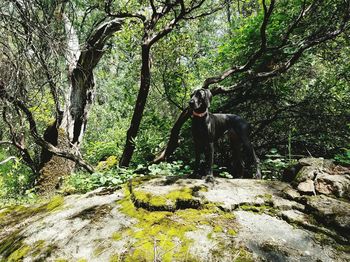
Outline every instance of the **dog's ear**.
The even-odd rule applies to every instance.
[[[210,103],[212,98],[212,94],[210,90],[209,89],[205,89],[205,101],[207,105],[208,109],[210,107]]]

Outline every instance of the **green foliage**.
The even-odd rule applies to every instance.
[[[117,187],[130,179],[135,176],[133,169],[127,169],[116,167],[104,172],[95,173],[91,174],[84,172],[80,172],[74,173],[69,176],[65,178],[64,183],[63,181],[62,191],[67,194],[78,193],[85,193],[89,191],[93,190],[99,187]]]
[[[280,180],[282,176],[284,170],[296,164],[298,160],[294,159],[291,159],[288,157],[283,156],[279,154],[277,149],[275,148],[271,148],[273,149],[270,149],[269,153],[265,155],[265,159],[262,161],[261,165],[262,177],[263,179],[274,180]]]
[[[350,166],[350,149],[343,148],[343,152],[335,155],[334,158],[335,162],[341,165]]]
[[[179,160],[180,161],[174,161],[171,163],[163,162],[159,164],[153,164],[149,166],[148,165],[149,174],[151,175],[155,175],[170,176],[168,175],[181,176],[188,175],[192,173],[192,171],[189,165],[185,165],[184,162]]]
[[[95,189],[99,187],[118,187],[137,175],[135,172],[137,170],[147,170],[142,173],[152,176],[182,176],[190,174],[192,171],[188,165],[186,165],[181,161],[175,161],[171,163],[163,162],[159,164],[153,164],[147,167],[147,169],[142,165],[138,165],[136,169],[132,168],[121,168],[115,165],[108,166],[99,164],[100,168],[98,172],[91,174],[84,172],[80,172],[74,173],[64,179],[62,188],[62,192],[67,194],[78,193],[84,193]],[[108,158],[112,161],[112,158]]]
[[[9,203],[10,202],[22,202],[27,200],[30,201],[34,200],[36,197],[32,190],[28,190],[30,185],[33,181],[33,176],[31,170],[18,159],[14,161],[10,161],[0,166],[0,201]],[[0,160],[6,155],[0,155]]]
[[[104,49],[103,57],[95,69],[96,92],[95,101],[91,109],[81,150],[83,158],[97,167],[98,172],[92,175],[78,172],[65,179],[65,187],[73,192],[85,192],[100,186],[117,186],[134,176],[134,169],[139,165],[146,166],[165,147],[171,128],[182,110],[186,107],[192,89],[200,87],[205,79],[221,73],[234,65],[241,66],[259,49],[261,43],[260,28],[263,18],[263,9],[260,1],[246,0],[239,3],[225,1],[225,8],[209,16],[183,21],[169,34],[151,48],[151,87],[139,132],[134,141],[135,149],[130,169],[117,168],[125,143],[126,137],[139,88],[140,74],[140,44],[143,33],[142,24],[136,19],[125,19],[122,30],[112,36]],[[258,82],[254,82],[231,93],[213,97],[211,112],[233,113],[242,116],[251,124],[253,144],[262,161],[264,179],[279,179],[283,169],[294,163],[291,154],[292,148],[294,154],[333,157],[338,163],[348,165],[350,161],[348,142],[350,138],[349,126],[350,102],[350,46],[348,31],[334,40],[315,47],[306,52],[291,69],[277,77]],[[65,41],[65,32],[59,10],[64,10],[76,29],[81,44],[105,16],[104,2],[97,0],[78,0],[63,8],[59,1],[49,1],[35,2],[29,12],[36,24],[31,31],[31,43],[39,52],[35,56],[28,50],[26,37],[17,37],[11,26],[21,28],[21,15],[13,9],[13,20],[4,16],[0,21],[5,39],[9,42],[0,58],[1,80],[20,78],[22,85],[16,83],[11,90],[28,105],[37,123],[39,133],[43,134],[56,115],[51,86],[38,58],[39,53],[47,64],[48,70],[60,96],[60,104],[64,109],[64,94],[68,93]],[[219,84],[227,87],[237,84],[248,75],[259,72],[264,72],[276,67],[303,44],[300,40],[313,32],[321,34],[339,24],[340,16],[333,15],[333,11],[341,11],[343,1],[326,0],[317,2],[313,7],[316,11],[305,16],[291,32],[290,38],[281,49],[271,49],[260,57],[248,73],[238,73]],[[298,15],[303,5],[312,1],[294,0],[277,1],[267,26],[267,46],[278,47],[282,42],[287,29]],[[30,191],[25,191],[34,179],[29,169],[18,161],[0,165],[0,198],[36,196]],[[171,158],[174,162],[148,166],[148,172],[152,175],[184,175],[191,172],[189,165],[193,159],[194,153],[190,130],[190,120],[182,128],[179,140],[180,146]],[[33,143],[25,118],[9,109],[15,132],[24,135],[26,147],[35,160],[39,159],[41,148]],[[112,12],[143,12],[145,16],[150,16],[149,2],[132,0],[128,1],[112,1]],[[232,160],[225,146],[217,150],[217,165],[227,166]],[[3,120],[0,124],[0,140],[11,140],[12,136]],[[223,177],[231,177],[225,169],[214,166],[214,171]],[[161,18],[160,27],[172,19],[173,11]],[[198,14],[210,6],[210,0],[197,9]],[[0,160],[9,156],[6,151],[0,151]],[[0,7],[4,15],[8,8],[7,3]],[[7,66],[18,63],[15,71]],[[18,77],[13,78],[12,72],[19,70]],[[232,12],[228,18],[227,7]]]

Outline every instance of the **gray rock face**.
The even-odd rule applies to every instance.
[[[60,259],[64,261],[294,261],[348,261],[350,257],[346,251],[349,245],[349,202],[324,196],[312,196],[302,197],[286,183],[280,182],[217,178],[214,184],[207,184],[203,180],[189,179],[171,179],[162,177],[144,181],[134,181],[129,189],[110,191],[102,189],[82,195],[74,195],[63,198],[59,203],[51,203],[31,207],[6,209],[0,210],[0,261],[56,261]],[[11,230],[16,221],[8,221],[16,215],[22,220],[15,230]]]
[[[311,197],[307,199],[306,208],[312,214],[321,221],[329,225],[334,226],[338,228],[340,233],[346,237],[350,238],[350,203],[322,195],[318,195],[320,196]]]

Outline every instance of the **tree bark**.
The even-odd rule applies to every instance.
[[[69,91],[66,97],[66,102],[64,112],[61,112],[56,120],[55,125],[47,128],[45,140],[51,144],[56,146],[60,149],[68,152],[72,152],[80,157],[80,145],[85,132],[90,110],[94,99],[95,91],[95,85],[93,71],[103,55],[103,49],[107,40],[117,31],[121,29],[121,19],[114,19],[103,23],[95,29],[81,49],[80,48],[77,35],[73,27],[68,18],[64,17],[67,36],[67,61],[69,69]],[[40,193],[44,194],[54,190],[57,186],[61,178],[71,173],[75,167],[75,162],[62,156],[52,155],[49,148],[43,148],[40,174],[40,178],[37,183]]]
[[[120,165],[125,167],[129,166],[135,147],[134,140],[136,138],[140,125],[144,110],[148,95],[150,87],[150,81],[151,77],[150,68],[150,46],[147,44],[143,44],[141,52],[142,52],[142,60],[141,73],[140,88],[137,99],[134,109],[133,115],[130,126],[127,132],[126,144],[120,161]]]
[[[182,127],[185,122],[189,119],[191,114],[191,110],[187,107],[188,108],[184,109],[178,118],[171,130],[169,139],[167,144],[165,148],[153,161],[154,163],[158,163],[167,159],[176,149],[179,145],[179,135]]]

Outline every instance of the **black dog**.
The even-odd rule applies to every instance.
[[[210,91],[206,89],[197,89],[192,95],[189,105],[193,111],[192,116],[192,133],[194,141],[195,153],[195,167],[193,177],[198,176],[201,153],[204,153],[205,157],[205,173],[207,181],[213,181],[213,173],[212,169],[214,154],[214,142],[226,133],[229,135],[231,147],[233,149],[234,157],[234,166],[239,177],[243,176],[243,167],[240,152],[241,146],[242,144],[249,157],[249,164],[254,163],[257,169],[255,178],[261,179],[261,175],[259,167],[259,160],[256,155],[248,137],[249,131],[249,124],[239,116],[232,114],[212,114],[208,112],[212,95]]]

